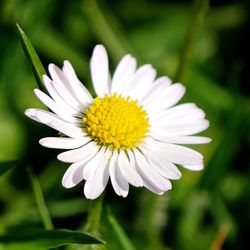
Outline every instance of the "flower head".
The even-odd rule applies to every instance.
[[[146,65],[136,68],[136,60],[131,55],[127,55],[122,58],[115,71],[112,78],[109,73],[108,56],[105,48],[101,45],[96,45],[90,62],[91,76],[97,97],[93,98],[89,92],[79,80],[76,75],[74,70],[69,62],[65,61],[62,70],[53,64],[49,65],[50,78],[44,74],[43,79],[48,95],[35,88],[35,95],[53,112],[37,109],[29,109],[24,113],[31,118],[60,132],[64,136],[43,138],[39,141],[41,145],[50,148],[65,149],[69,150],[58,155],[58,159],[71,164],[64,175],[62,181],[63,187],[70,188],[85,180],[84,191],[86,198],[95,199],[104,191],[110,177],[113,188],[118,195],[126,197],[129,190],[129,184],[138,187],[143,186],[157,194],[162,194],[172,188],[170,180],[180,178],[181,174],[176,164],[192,170],[201,170],[203,166],[203,155],[191,149],[178,144],[200,144],[210,142],[209,138],[194,135],[208,128],[209,123],[205,118],[205,113],[193,103],[189,103],[176,105],[185,93],[185,87],[179,83],[173,84],[167,76],[156,78],[156,70],[150,65]]]

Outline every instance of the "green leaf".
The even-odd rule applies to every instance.
[[[130,240],[123,229],[118,222],[114,216],[112,212],[109,207],[106,207],[106,216],[108,223],[110,232],[112,235],[112,239],[116,242],[119,247],[120,250],[135,250],[135,248]]]
[[[20,37],[22,46],[26,56],[27,60],[31,63],[33,72],[38,84],[39,88],[42,90],[44,90],[43,82],[42,77],[46,72],[35,50],[30,41],[25,33],[18,24],[16,24]]]
[[[3,174],[16,165],[17,161],[18,160],[10,160],[8,161],[0,162],[0,175],[1,175]]]
[[[77,231],[73,231],[64,229],[46,230],[42,229],[36,229],[34,230],[20,231],[17,233],[10,233],[6,235],[0,237],[0,242],[4,244],[5,249],[11,250],[26,249],[26,250],[31,249],[37,249],[35,250],[53,248],[64,245],[69,244],[97,244],[104,243],[102,240],[87,233]]]

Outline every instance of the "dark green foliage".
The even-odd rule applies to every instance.
[[[89,234],[81,232],[67,230],[63,229],[51,230],[33,229],[33,230],[22,231],[17,233],[18,232],[8,234],[0,237],[0,242],[2,242],[5,248],[8,249],[44,249],[53,248],[64,245],[71,244],[96,244],[105,243],[101,239],[94,237]]]
[[[84,198],[81,184],[72,189],[61,188],[61,179],[68,166],[56,160],[56,156],[59,151],[42,148],[38,143],[39,138],[57,135],[55,131],[25,118],[24,110],[31,107],[45,108],[32,94],[37,85],[36,80],[42,86],[41,77],[50,62],[61,66],[65,59],[70,60],[80,79],[92,91],[88,61],[95,45],[100,42],[107,47],[110,57],[111,72],[124,53],[131,53],[138,58],[138,65],[150,62],[157,70],[158,76],[167,75],[174,78],[178,70],[180,56],[192,16],[195,12],[190,1],[101,1],[85,0],[81,1],[29,0],[3,0],[0,4],[0,109],[0,242],[9,241],[8,248],[13,249],[45,249],[71,243],[99,243],[99,237],[105,240],[108,244],[88,245],[66,245],[59,248],[68,250],[81,249],[107,250],[127,249],[160,250],[247,249],[250,218],[249,146],[250,142],[249,52],[249,1],[224,1],[217,4],[212,2],[192,41],[192,48],[185,71],[184,83],[187,89],[184,101],[197,103],[206,113],[211,125],[204,135],[211,137],[213,141],[208,145],[194,146],[205,156],[205,169],[200,172],[193,172],[181,169],[183,177],[178,181],[173,181],[173,189],[163,196],[157,196],[144,189],[131,187],[128,198],[122,199],[116,196],[109,185],[107,189],[105,199],[112,211],[104,210],[100,218],[92,218],[99,227],[92,230],[93,238],[80,232],[85,228],[89,229],[87,210],[95,203]],[[40,183],[48,210],[55,228],[67,228],[73,231],[35,231],[43,225],[27,173],[26,168],[31,168]],[[36,79],[32,76],[28,61],[31,63]],[[18,158],[18,162],[4,160]],[[20,35],[26,58],[20,44]],[[5,232],[18,232],[9,236]],[[16,33],[16,22],[20,25]],[[29,233],[23,228],[30,228]]]

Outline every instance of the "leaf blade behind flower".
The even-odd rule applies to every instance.
[[[126,234],[124,230],[114,216],[110,208],[107,206],[105,210],[109,229],[111,234],[119,247],[119,249],[124,250],[136,250],[132,243]]]
[[[16,24],[21,42],[23,50],[24,50],[27,60],[31,63],[32,69],[33,72],[37,82],[38,86],[40,90],[44,90],[44,87],[42,77],[46,72],[35,50],[32,44],[25,33],[22,29],[18,24]]]
[[[0,242],[4,245],[5,249],[9,250],[26,249],[37,249],[35,250],[44,249],[48,249],[58,247],[63,245],[72,244],[103,244],[104,241],[87,233],[62,229],[47,230],[41,229],[36,229],[34,230],[20,231],[17,233],[10,233],[0,237]]]

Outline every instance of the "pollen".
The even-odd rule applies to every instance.
[[[148,131],[149,127],[149,123],[146,112],[143,108],[143,106],[138,105],[138,102],[133,100],[128,96],[125,100],[122,96],[115,94],[111,96],[105,95],[103,99],[99,97],[95,98],[93,103],[85,111],[85,115],[82,121],[85,129],[88,134],[101,145],[104,145],[113,149],[118,149],[122,148],[127,149],[135,147],[144,139]]]

